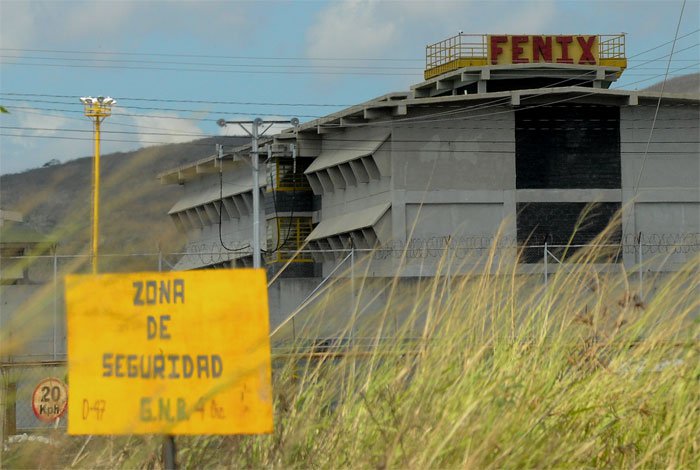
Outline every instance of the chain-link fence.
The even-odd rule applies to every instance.
[[[311,304],[317,292],[335,278],[351,279],[350,292],[355,292],[354,281],[367,275],[376,278],[405,277],[456,276],[472,271],[472,267],[490,253],[520,261],[522,274],[533,276],[535,282],[547,283],[551,275],[577,259],[572,254],[588,245],[518,245],[516,239],[485,237],[433,237],[386,243],[372,250],[354,248],[346,240],[338,239],[326,249],[284,252],[285,263],[269,263],[270,299],[271,327],[284,322],[292,312],[297,312]],[[32,432],[54,426],[65,426],[65,417],[54,423],[46,423],[37,418],[31,406],[31,394],[43,378],[54,377],[66,381],[66,336],[63,279],[66,274],[90,272],[90,257],[86,255],[53,255],[0,258],[0,272],[4,273],[0,287],[0,392],[3,433]],[[679,269],[700,252],[700,233],[680,234],[644,234],[624,237],[617,243],[595,247],[608,256],[600,265],[603,269],[611,263],[623,263],[639,296],[652,293],[654,280],[660,272]],[[168,271],[184,268],[228,268],[245,266],[250,251],[230,252],[214,245],[201,245],[194,252],[103,255],[99,258],[99,272]],[[283,272],[292,273],[297,258],[318,268],[311,277],[284,279]]]
[[[46,431],[57,428],[65,428],[67,424],[65,415],[54,418],[42,409],[45,402],[61,402],[67,400],[67,396],[61,397],[62,391],[53,390],[54,396],[50,397],[52,391],[50,387],[43,391],[40,385],[50,379],[55,379],[63,383],[67,383],[67,369],[64,361],[43,361],[34,363],[25,362],[19,363],[6,362],[0,365],[0,419],[2,426],[2,434],[4,438],[17,434]]]

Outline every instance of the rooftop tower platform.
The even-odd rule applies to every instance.
[[[461,33],[426,47],[426,65],[424,75],[425,81],[412,87],[415,97],[423,97],[490,92],[560,86],[585,86],[595,88],[607,88],[620,77],[627,65],[625,53],[625,35],[494,35]]]

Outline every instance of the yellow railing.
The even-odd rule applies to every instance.
[[[487,35],[463,34],[459,34],[436,43],[426,46],[426,61],[425,80],[441,74],[464,67],[486,65],[487,57]]]
[[[305,175],[297,170],[295,174],[292,159],[278,159],[270,164],[270,169],[274,183],[274,187],[268,185],[267,192],[278,191],[311,191],[311,188]]]
[[[268,263],[285,262],[291,259],[293,263],[306,263],[313,262],[313,259],[309,253],[300,253],[295,256],[296,251],[302,247],[306,239],[312,230],[312,222],[310,217],[280,217],[275,219],[272,223],[268,224],[268,229],[276,230],[276,240],[273,239],[272,234],[268,231],[268,246],[277,248],[274,254],[268,259]]]
[[[599,64],[604,66],[619,67],[621,70],[618,74],[618,78],[627,66],[627,61],[625,53],[625,34],[620,34],[618,35],[603,35],[599,36]]]
[[[599,35],[599,59],[625,59],[625,37],[624,33],[619,35]]]

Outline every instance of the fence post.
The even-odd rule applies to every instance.
[[[161,250],[159,246],[158,253],[158,272],[162,272],[162,268],[163,258]]]
[[[4,389],[2,407],[0,411],[2,414],[2,432],[3,440],[17,433],[16,432],[16,397],[17,384],[15,379],[16,371],[11,367],[2,367],[0,370],[0,383]],[[4,440],[0,443],[0,447],[4,447]]]
[[[548,283],[548,245],[547,241],[545,241],[544,246],[544,279],[545,287],[547,287]]]
[[[451,235],[448,235],[447,242],[443,256],[445,256],[445,261],[447,265],[447,302],[449,302],[452,296],[452,286],[451,265],[453,260],[453,256],[451,252]],[[489,266],[486,268],[490,271],[491,267]]]
[[[57,358],[57,334],[58,312],[58,270],[57,259],[56,246],[54,246],[53,253],[53,359],[56,360]]]
[[[638,243],[638,270],[639,292],[639,297],[641,301],[643,298],[643,270],[642,263],[643,265],[642,242],[642,232],[639,232]]]
[[[351,345],[354,343],[355,331],[356,313],[357,305],[356,301],[355,282],[355,276],[354,267],[355,255],[354,244],[351,238],[351,256],[350,260],[351,266],[350,272],[351,282],[351,323],[350,335]]]

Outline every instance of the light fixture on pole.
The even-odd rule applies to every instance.
[[[247,120],[236,120],[230,121],[223,119],[217,120],[217,124],[221,127],[225,127],[229,124],[238,124],[251,138],[251,162],[253,178],[253,241],[252,245],[253,263],[254,268],[261,268],[260,227],[260,216],[259,212],[260,208],[259,195],[259,176],[258,139],[264,135],[274,124],[290,124],[295,127],[299,124],[298,118],[293,118],[289,120],[264,120],[259,117],[251,121]],[[268,125],[261,132],[260,127],[264,125]],[[245,126],[246,124],[252,126],[250,131]]]
[[[100,126],[102,121],[107,117],[111,115],[111,107],[117,103],[113,98],[100,96],[96,98],[89,97],[81,97],[80,100],[84,105],[84,114],[94,122],[94,149],[92,194],[93,198],[91,250],[91,255],[92,273],[96,274],[98,270],[99,219],[99,200],[100,178]]]

